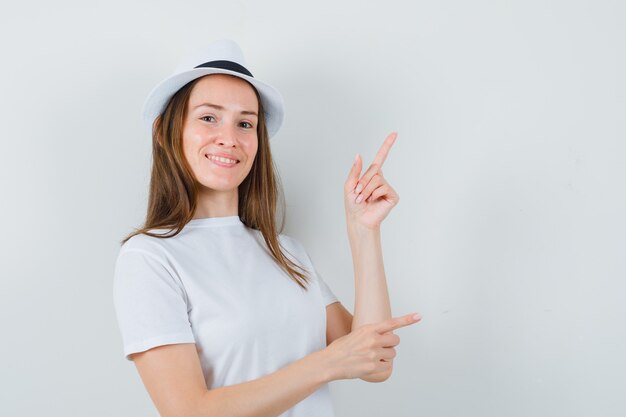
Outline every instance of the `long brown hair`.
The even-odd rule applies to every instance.
[[[175,237],[192,218],[196,208],[199,185],[183,154],[182,145],[182,136],[189,98],[193,87],[203,76],[186,84],[173,95],[162,114],[155,119],[152,128],[152,148],[153,154],[147,213],[144,225],[130,234],[121,241],[122,245],[133,236],[140,234],[161,238]],[[258,148],[251,170],[238,188],[238,215],[245,226],[260,231],[272,256],[278,264],[298,285],[307,290],[303,282],[308,283],[309,277],[296,269],[306,272],[306,270],[286,257],[282,247],[277,236],[284,228],[286,207],[281,183],[272,158],[263,108],[259,93],[249,82],[257,97],[259,111],[257,128]],[[170,235],[150,233],[149,229],[164,229],[177,229]],[[278,199],[282,210],[280,228],[276,227],[276,212]]]

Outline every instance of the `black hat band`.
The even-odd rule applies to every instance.
[[[193,68],[208,67],[212,67],[217,68],[224,69],[241,73],[248,76],[253,77],[253,75],[243,66],[235,62],[226,60],[218,60],[214,61],[206,62]]]

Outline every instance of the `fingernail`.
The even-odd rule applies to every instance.
[[[355,156],[354,163],[355,165],[357,163],[358,157],[358,152]]]
[[[360,192],[362,189],[363,188],[361,184],[358,184],[356,189],[355,192],[356,194],[360,193]]]
[[[415,320],[418,320],[422,317],[418,314],[415,314],[411,317]]]
[[[356,200],[356,203],[360,203],[363,197],[363,195],[359,195]]]

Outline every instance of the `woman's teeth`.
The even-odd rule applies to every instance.
[[[238,162],[235,160],[230,159],[211,155],[207,155],[208,160],[209,159],[218,161],[223,163],[227,163],[234,164]]]

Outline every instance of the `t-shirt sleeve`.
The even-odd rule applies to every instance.
[[[328,285],[317,271],[316,272],[316,273],[324,302],[325,306],[333,303],[339,301],[338,299]]]
[[[128,356],[133,353],[145,351],[156,346],[180,343],[196,343],[189,320],[187,297],[181,282],[154,254],[140,249],[131,249],[119,253],[115,267],[113,291],[115,310],[123,341],[123,349],[126,360],[133,360]]]

